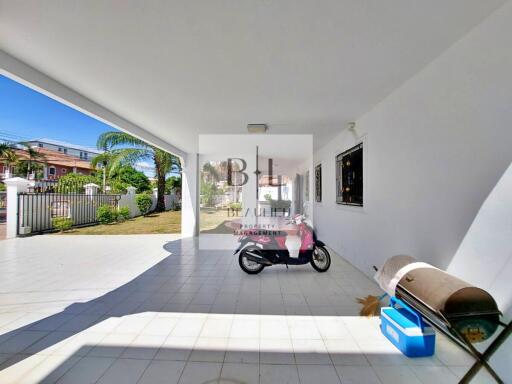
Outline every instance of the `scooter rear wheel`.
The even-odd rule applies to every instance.
[[[257,247],[247,247],[240,252],[239,259],[239,264],[242,270],[248,274],[258,274],[263,270],[265,266],[248,259],[246,253],[248,251],[255,253],[261,253],[260,249]]]
[[[325,272],[329,269],[331,262],[330,254],[325,247],[321,246],[316,246],[313,252],[312,258],[310,263],[314,269],[318,272]]]

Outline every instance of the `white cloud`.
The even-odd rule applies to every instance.
[[[135,165],[136,168],[153,169],[154,169],[154,164],[150,162],[142,161],[138,162]]]

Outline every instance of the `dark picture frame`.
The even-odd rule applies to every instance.
[[[315,201],[319,203],[320,202],[322,201],[322,168],[321,164],[318,164],[315,168]]]
[[[336,203],[344,205],[363,206],[363,185],[364,181],[363,174],[363,155],[364,157],[363,143],[360,143],[336,156]]]

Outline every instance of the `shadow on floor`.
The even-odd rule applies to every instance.
[[[331,303],[318,307],[317,313],[305,306],[297,306],[297,312],[293,313],[286,312],[281,301],[272,300],[280,297],[279,286],[275,285],[281,273],[298,278],[297,282],[309,279],[313,285],[311,290],[322,288],[322,282],[327,278],[328,274],[317,274],[310,268],[273,269],[272,272],[255,276],[249,276],[241,272],[231,253],[224,250],[198,250],[193,239],[180,239],[166,243],[164,247],[170,255],[125,284],[89,302],[70,304],[65,310],[4,334],[0,336],[1,352],[15,356],[0,364],[0,370],[5,369],[25,358],[38,353],[108,319],[147,312],[213,313],[226,314],[310,315],[337,315]],[[268,294],[260,293],[263,298],[261,304],[259,291],[268,290]],[[220,272],[225,274],[217,279],[215,272]],[[318,300],[322,299],[323,292],[318,292]],[[202,285],[205,280],[211,284]],[[258,289],[258,295],[251,291]]]
[[[232,235],[233,233],[233,229],[228,225],[233,221],[231,220],[225,220],[216,227],[211,229],[206,229],[200,230],[201,235],[202,234],[228,234]]]

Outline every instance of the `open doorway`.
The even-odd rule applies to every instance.
[[[306,188],[296,188],[297,173],[301,175],[302,180],[310,180],[307,176],[312,168],[312,135],[201,135],[199,141],[199,182],[200,186],[199,241],[208,248],[233,250],[242,232],[246,230],[276,230],[287,226],[287,222],[297,214],[305,214],[312,223],[313,217],[311,210],[311,196],[301,194]]]

